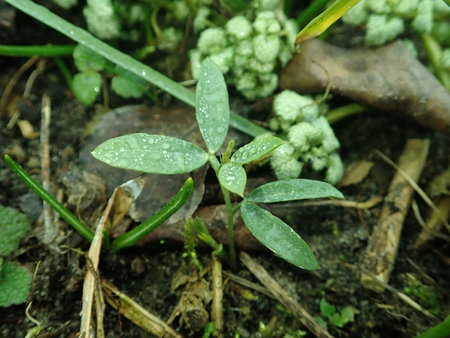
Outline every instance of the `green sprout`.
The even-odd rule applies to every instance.
[[[359,314],[357,310],[351,306],[347,306],[343,308],[341,312],[336,311],[336,306],[329,304],[323,297],[320,302],[320,306],[321,314],[328,319],[330,323],[337,327],[341,328],[345,326],[348,322],[353,322],[355,314]],[[319,323],[326,328],[327,324],[321,317],[316,317]]]
[[[99,145],[92,153],[94,157],[114,167],[156,174],[177,174],[188,173],[209,162],[218,179],[227,209],[228,242],[231,265],[236,267],[236,257],[234,243],[234,228],[233,217],[239,209],[245,224],[256,238],[263,244],[281,257],[295,266],[311,270],[318,269],[319,265],[312,251],[299,235],[294,232],[291,227],[265,209],[260,208],[256,203],[276,203],[311,198],[321,198],[326,197],[343,198],[342,194],[328,183],[303,179],[280,180],[263,185],[244,196],[247,177],[244,165],[262,158],[283,144],[282,140],[271,135],[262,136],[238,149],[232,154],[233,142],[231,140],[219,161],[217,154],[225,141],[230,121],[230,114],[227,89],[223,75],[219,67],[211,59],[205,59],[201,66],[196,93],[196,119],[207,150],[184,140],[163,135],[151,135],[143,133],[130,134],[110,139]],[[230,193],[235,193],[244,199],[233,206]]]
[[[105,234],[105,246],[113,252],[116,252],[126,247],[134,245],[138,240],[160,225],[165,221],[186,203],[192,193],[194,184],[192,178],[189,177],[185,182],[177,194],[160,210],[146,221],[129,231],[114,240],[111,244],[107,234]],[[7,164],[26,185],[30,188],[47,203],[82,236],[92,243],[94,236],[94,232],[87,226],[83,223],[71,212],[27,173],[23,168],[12,159],[9,155],[5,155],[5,160]]]

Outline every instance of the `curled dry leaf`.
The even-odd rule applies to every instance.
[[[403,117],[414,120],[426,127],[444,131],[450,134],[450,94],[426,68],[410,54],[402,42],[398,41],[376,49],[343,49],[319,40],[313,39],[303,44],[300,51],[282,72],[280,78],[280,88],[285,89],[290,89],[301,92],[323,92],[331,81],[331,92]]]

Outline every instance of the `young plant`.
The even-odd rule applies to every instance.
[[[20,240],[26,236],[30,228],[30,223],[26,216],[14,209],[4,207],[0,205],[0,307],[8,307],[12,305],[22,303],[27,299],[29,291],[31,287],[32,275],[26,268],[14,262],[5,260],[11,253],[18,248]]]
[[[230,121],[230,114],[227,89],[222,72],[212,60],[206,59],[201,66],[196,94],[196,116],[199,128],[206,145],[207,151],[187,141],[169,136],[138,133],[117,137],[106,141],[97,147],[92,153],[94,157],[112,166],[127,169],[156,174],[178,174],[191,172],[209,162],[217,177],[224,197],[228,216],[228,239],[230,259],[233,267],[236,265],[233,220],[235,213],[240,209],[245,224],[259,241],[287,261],[298,267],[311,270],[318,269],[319,265],[311,249],[292,228],[266,210],[259,207],[256,203],[270,203],[290,201],[302,199],[328,197],[343,198],[342,194],[332,186],[324,182],[301,179],[282,180],[260,186],[244,197],[247,176],[243,165],[259,159],[283,144],[281,139],[269,135],[260,137],[235,151],[232,155],[233,141],[229,143],[220,160],[215,156],[225,141]],[[244,198],[241,202],[235,205],[231,203],[230,193],[234,193]]]
[[[116,252],[126,247],[134,245],[138,240],[160,225],[184,205],[192,193],[194,184],[192,178],[189,177],[175,196],[168,203],[149,219],[126,233],[115,239],[111,244],[107,233],[105,233],[105,247],[111,251]],[[5,155],[5,160],[7,164],[26,185],[30,188],[47,203],[82,236],[91,242],[94,237],[94,232],[87,226],[83,223],[51,194],[46,190],[36,181],[18,164],[8,155]],[[0,250],[2,243],[0,240]],[[6,235],[4,238],[8,238]]]

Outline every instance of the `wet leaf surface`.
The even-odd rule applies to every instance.
[[[398,41],[376,49],[344,49],[319,40],[310,40],[302,45],[301,50],[281,73],[280,78],[280,88],[285,89],[290,89],[302,92],[324,92],[327,86],[331,80],[331,92],[341,95],[366,105],[372,106],[404,118],[414,120],[426,127],[444,131],[450,134],[450,94],[426,68],[412,56],[402,42]]]
[[[141,132],[152,134],[176,137],[189,141],[197,145],[203,146],[202,138],[195,122],[195,117],[192,110],[184,107],[167,109],[150,108],[143,106],[126,106],[106,113],[96,125],[91,135],[87,140],[80,154],[79,160],[83,169],[92,172],[96,172],[101,176],[107,178],[107,188],[109,195],[115,187],[127,181],[140,175],[138,172],[114,168],[95,159],[90,152],[101,143],[110,138],[132,133]],[[136,207],[132,215],[135,220],[144,221],[156,212],[176,194],[189,174],[175,175],[162,175],[144,174],[145,186],[142,193],[136,202]],[[192,198],[174,215],[167,221],[171,223],[189,216],[195,211],[202,198],[203,192],[203,183],[206,167],[205,166],[193,172],[195,186]]]

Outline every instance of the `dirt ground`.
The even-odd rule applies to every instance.
[[[449,243],[443,239],[435,238],[418,250],[413,247],[421,228],[416,215],[410,209],[405,220],[398,253],[389,284],[395,290],[404,292],[410,274],[433,291],[441,311],[432,319],[407,304],[391,291],[376,293],[361,287],[360,278],[372,229],[378,222],[383,202],[367,210],[335,206],[304,206],[299,202],[287,216],[295,229],[312,248],[322,268],[315,272],[308,272],[294,267],[264,250],[248,252],[289,294],[313,316],[323,316],[331,335],[339,337],[412,337],[441,321],[450,311],[450,294]],[[31,303],[30,314],[43,326],[39,337],[75,337],[79,329],[83,280],[86,270],[86,260],[79,250],[88,251],[89,244],[60,220],[60,241],[56,248],[44,245],[40,239],[42,203],[7,167],[2,157],[0,164],[0,204],[21,210],[31,218],[33,228],[16,253],[16,259],[33,271],[40,262],[28,301],[23,304],[0,309],[0,337],[23,337],[34,325],[25,315],[26,306]],[[438,175],[449,168],[450,137],[441,132],[423,128],[415,123],[374,109],[370,109],[365,113],[340,121],[333,126],[341,145],[340,153],[346,166],[361,160],[373,162],[372,170],[361,182],[340,189],[348,200],[361,202],[386,195],[395,170],[374,153],[377,149],[396,162],[410,138],[429,139],[431,143],[425,167],[418,183],[423,189]],[[177,289],[172,286],[182,279],[201,281],[210,290],[212,285],[210,268],[211,254],[209,250],[199,249],[200,260],[207,269],[201,277],[183,253],[183,243],[162,241],[124,250],[116,255],[106,253],[101,256],[100,275],[165,322],[170,318],[182,296],[186,294],[186,285],[182,283]],[[28,97],[23,98],[23,91],[34,67],[24,74],[14,88],[11,98],[18,101],[9,104],[20,111],[20,119],[29,121],[37,132],[40,127],[42,94],[47,93],[52,99],[52,118],[50,128],[50,152],[51,188],[54,193],[61,189],[65,200],[68,196],[60,177],[73,165],[78,165],[78,156],[86,141],[86,130],[102,110],[101,106],[83,107],[71,96],[52,60],[48,59],[43,72],[37,78]],[[260,283],[242,263],[235,272],[224,263],[224,337],[258,337],[299,337],[299,330],[306,330],[299,320],[277,300],[233,281],[226,273],[231,273],[255,283]],[[0,116],[0,147],[2,154],[9,153],[36,179],[40,179],[40,137],[26,138],[8,113]],[[187,307],[170,325],[184,337],[202,337],[212,304],[205,300],[189,313]],[[104,322],[106,337],[146,337],[150,335],[107,305]],[[320,311],[320,302],[322,298],[340,310],[350,305],[354,309],[355,319],[340,329],[328,321]],[[3,92],[8,82],[26,60],[0,57],[0,87]],[[113,109],[126,104],[154,104],[150,101],[123,101],[112,98],[110,104]],[[425,218],[430,209],[418,195],[412,198]],[[253,173],[254,177],[270,178],[266,167]],[[342,104],[346,101],[336,97],[331,104]],[[168,100],[167,106],[178,105],[174,100]],[[319,178],[310,172],[309,177]]]

